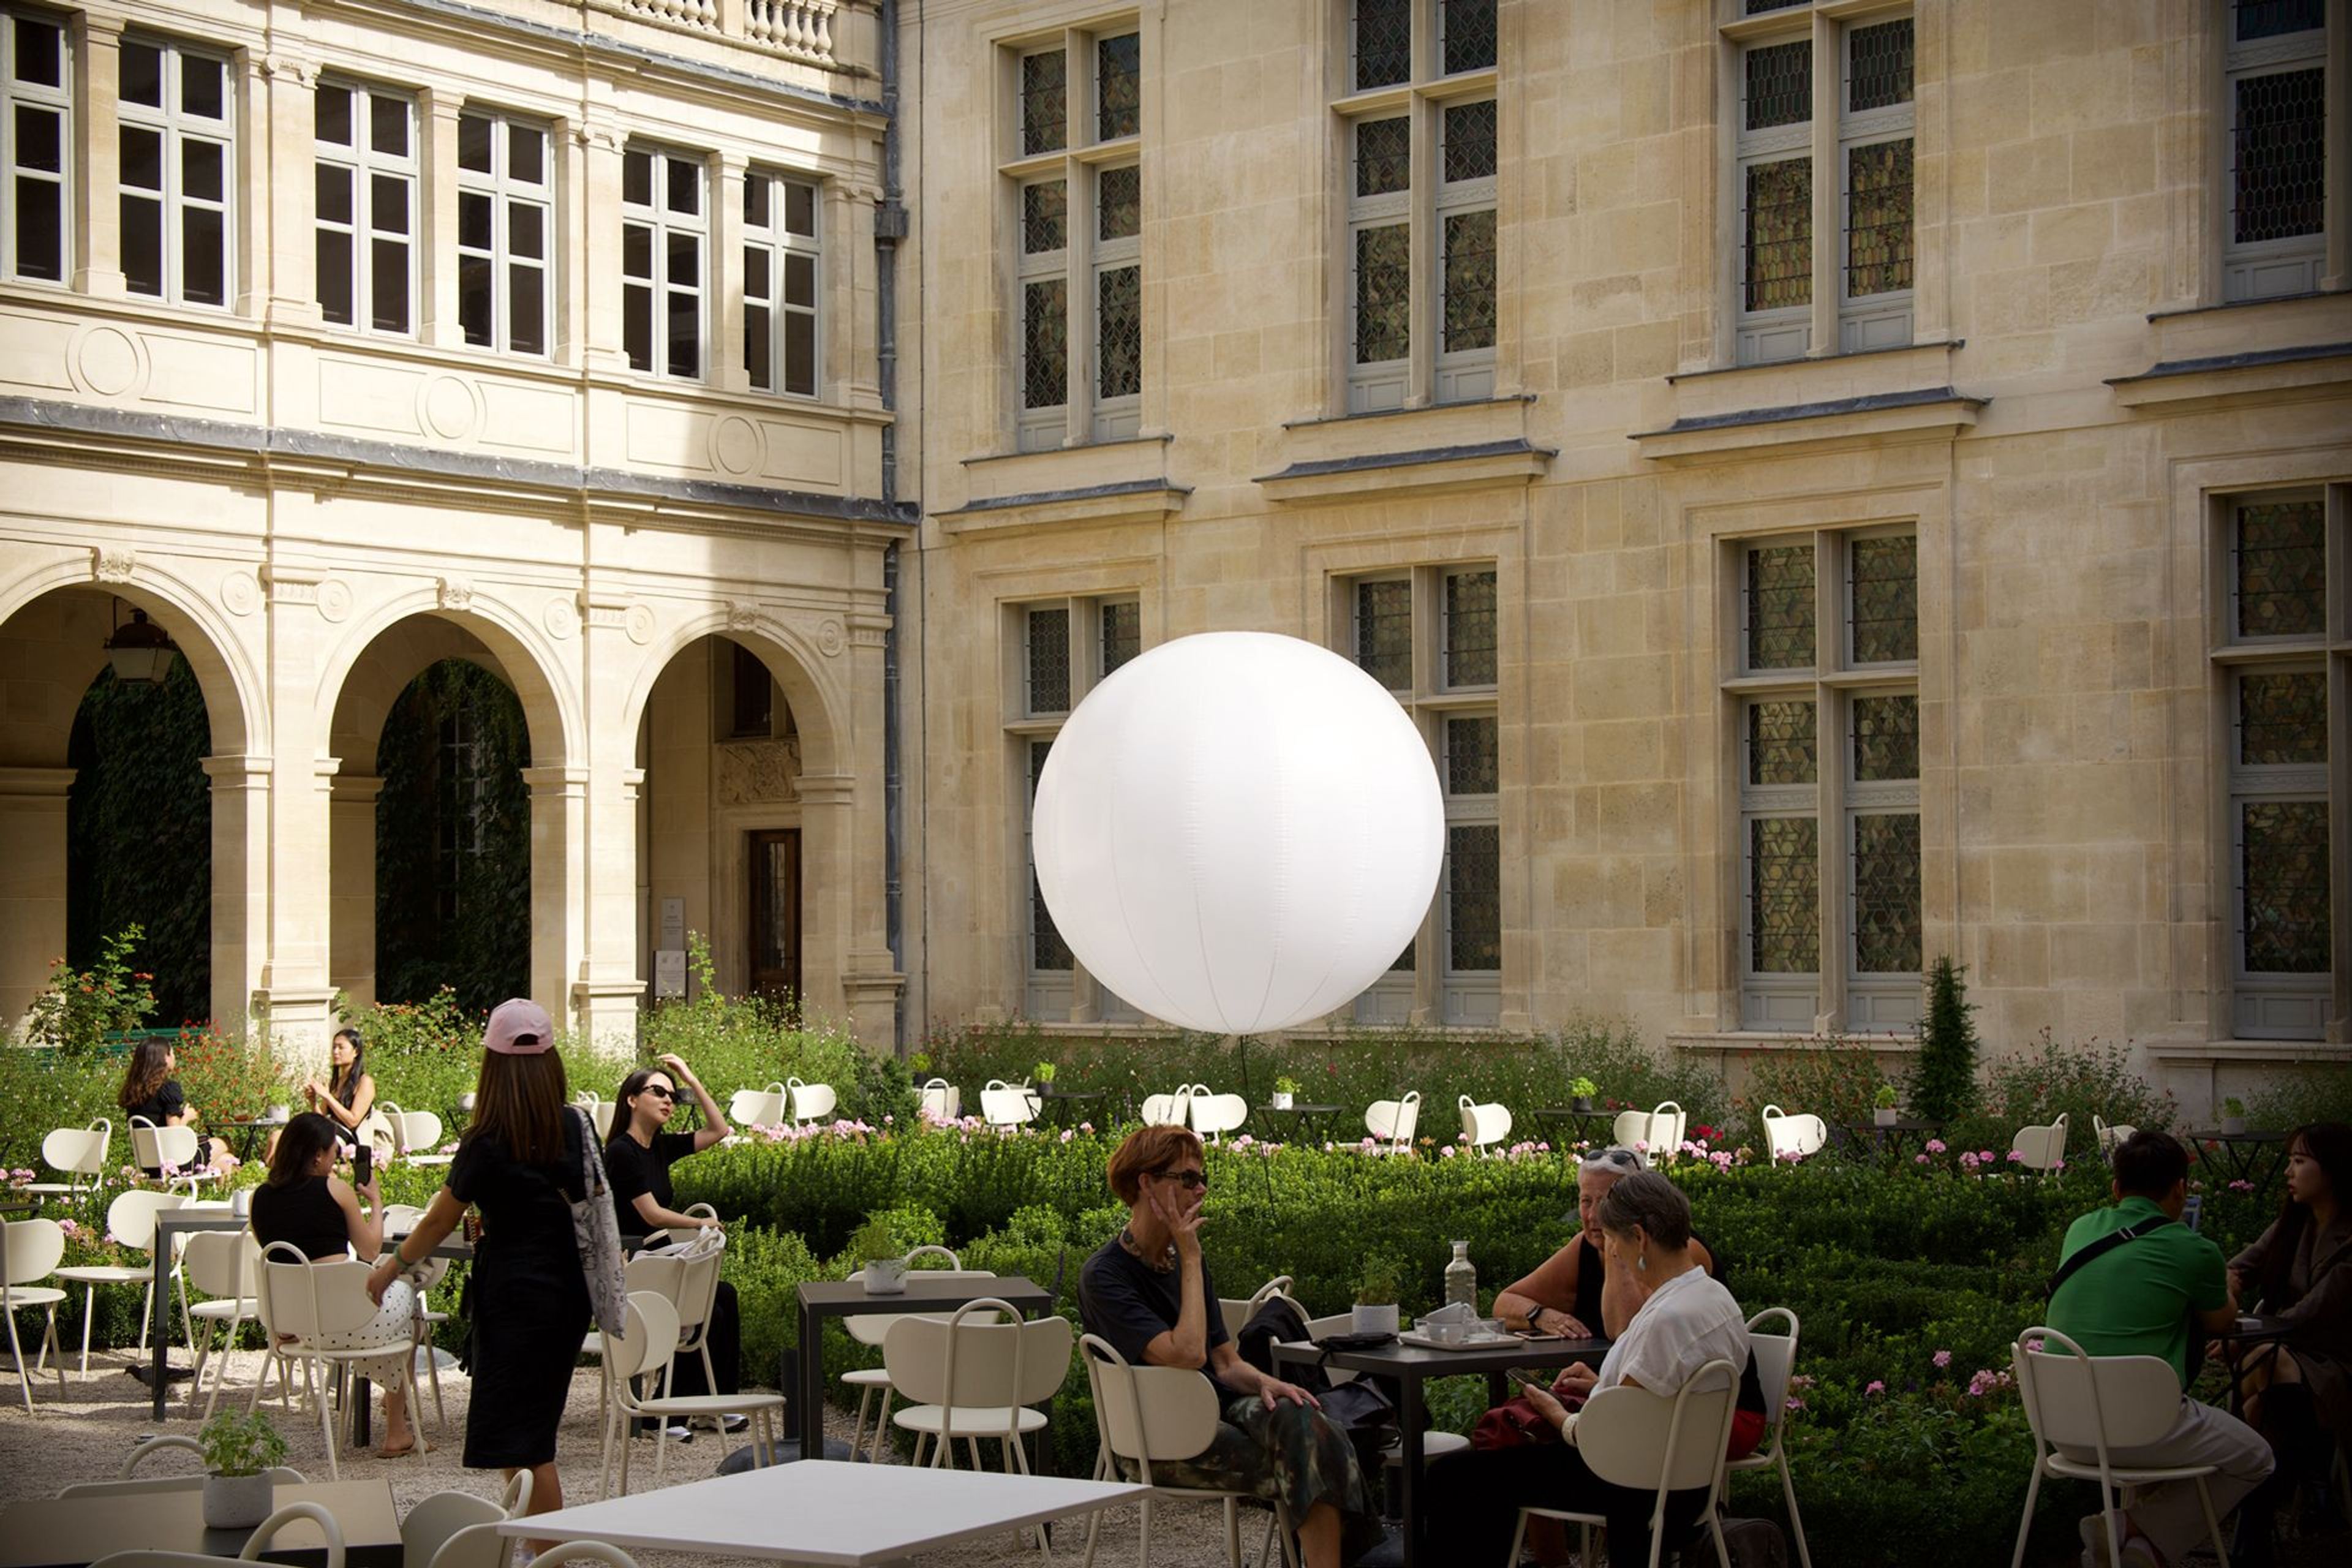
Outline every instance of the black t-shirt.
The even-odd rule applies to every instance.
[[[165,1079],[151,1097],[142,1103],[126,1108],[126,1123],[131,1116],[142,1117],[158,1127],[166,1125],[171,1118],[184,1114],[186,1108],[185,1093],[176,1079]]]
[[[583,1118],[567,1106],[560,1117],[565,1141],[562,1162],[547,1165],[517,1162],[500,1137],[477,1131],[465,1137],[449,1168],[446,1184],[454,1196],[481,1212],[484,1237],[498,1252],[518,1263],[535,1263],[577,1275],[580,1264],[570,1205],[584,1199]]]
[[[333,1197],[325,1176],[315,1176],[286,1185],[265,1184],[254,1191],[251,1205],[251,1226],[257,1242],[263,1247],[283,1241],[297,1247],[311,1261],[338,1259],[349,1256],[350,1237],[347,1215]]]
[[[1181,1308],[1182,1267],[1162,1273],[1129,1254],[1116,1236],[1088,1259],[1082,1271],[1078,1292],[1080,1318],[1086,1331],[1109,1342],[1130,1364],[1146,1365],[1146,1348],[1153,1339],[1176,1327]],[[1229,1340],[1205,1257],[1199,1263],[1207,1323],[1207,1347],[1211,1352]],[[1240,1393],[1219,1381],[1204,1365],[1202,1373],[1217,1389],[1221,1401]]]
[[[615,1133],[604,1148],[606,1170],[618,1216],[619,1227],[625,1238],[642,1238],[652,1229],[637,1209],[635,1199],[649,1193],[660,1208],[675,1209],[670,1167],[675,1161],[695,1153],[695,1135],[688,1132],[657,1132],[650,1148],[641,1145],[626,1131]]]

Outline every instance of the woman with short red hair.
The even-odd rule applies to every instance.
[[[1348,1436],[1322,1415],[1314,1395],[1243,1362],[1225,1330],[1199,1239],[1206,1180],[1202,1141],[1185,1127],[1153,1126],[1131,1132],[1108,1162],[1109,1185],[1131,1212],[1128,1226],[1087,1261],[1079,1284],[1080,1317],[1087,1331],[1108,1342],[1129,1363],[1201,1371],[1217,1391],[1223,1418],[1214,1439],[1199,1456],[1178,1463],[1152,1462],[1153,1480],[1161,1485],[1242,1490],[1287,1506],[1307,1568],[1340,1568],[1383,1539],[1366,1482]]]

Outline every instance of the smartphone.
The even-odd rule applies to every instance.
[[[1557,1371],[1528,1368],[1512,1368],[1506,1373],[1506,1377],[1523,1385],[1532,1386],[1547,1393],[1551,1392],[1551,1386],[1558,1374]]]
[[[372,1144],[362,1142],[357,1146],[353,1157],[353,1171],[356,1184],[365,1185],[372,1180],[373,1158]]]

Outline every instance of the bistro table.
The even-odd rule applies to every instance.
[[[870,1295],[860,1281],[805,1281],[797,1286],[799,1307],[799,1386],[790,1415],[801,1433],[820,1435],[814,1441],[804,1436],[804,1444],[821,1453],[824,1386],[823,1324],[826,1319],[865,1315],[952,1312],[955,1309],[982,1299],[1003,1300],[1027,1318],[1052,1310],[1053,1294],[1020,1276],[949,1276],[921,1270],[908,1273],[902,1293]]]
[[[2290,1332],[2290,1325],[2277,1316],[2240,1316],[2228,1330],[2208,1333],[2206,1337],[2222,1343],[2226,1352],[2243,1347],[2250,1349],[2266,1344],[2274,1345]],[[2230,1386],[2228,1392],[2228,1408],[2232,1415],[2242,1415],[2246,1380],[2258,1365],[2267,1363],[2275,1354],[2274,1350],[2271,1355],[2247,1356],[2230,1367]]]
[[[1874,1155],[1900,1158],[1906,1151],[1906,1142],[1923,1146],[1927,1142],[1940,1137],[1944,1125],[1941,1121],[1902,1116],[1888,1123],[1870,1122],[1844,1124],[1843,1128],[1848,1149],[1855,1149],[1865,1140],[1870,1141]]]
[[[13,1503],[0,1510],[0,1568],[80,1568],[117,1552],[151,1549],[236,1559],[254,1533],[253,1528],[212,1530],[203,1524],[201,1488],[176,1490],[44,1499]],[[399,1517],[388,1480],[375,1479],[276,1486],[272,1510],[300,1500],[320,1504],[334,1518],[344,1538],[348,1568],[401,1568],[404,1555]],[[313,1521],[299,1519],[280,1529],[259,1561],[320,1568],[328,1562],[324,1535]]]
[[[856,1568],[900,1561],[908,1555],[1146,1498],[1150,1489],[1139,1485],[946,1468],[810,1458],[503,1521],[497,1533],[532,1540],[597,1541],[629,1549]]]
[[[2276,1182],[2284,1166],[2288,1134],[2280,1131],[2228,1131],[2219,1129],[2189,1131],[2185,1136],[2199,1145],[2218,1146],[2221,1164],[2229,1171],[2231,1178],[2252,1183],[2258,1192]]]
[[[1107,1101],[1107,1090],[1058,1089],[1050,1085],[1043,1085],[1029,1090],[1041,1114],[1056,1125],[1068,1125],[1084,1111]]]
[[[1278,1342],[1271,1348],[1277,1362],[1350,1371],[1397,1384],[1402,1484],[1403,1563],[1412,1568],[1420,1561],[1419,1495],[1423,1488],[1423,1446],[1422,1429],[1424,1380],[1433,1377],[1483,1374],[1488,1379],[1490,1403],[1500,1403],[1504,1373],[1515,1367],[1554,1369],[1579,1363],[1598,1363],[1608,1354],[1609,1341],[1592,1339],[1515,1338],[1513,1343],[1487,1348],[1442,1349],[1418,1347],[1397,1342],[1361,1351],[1329,1351],[1312,1342]]]
[[[236,1152],[240,1162],[250,1163],[254,1157],[253,1151],[263,1133],[281,1129],[288,1125],[290,1118],[265,1117],[233,1118],[207,1123],[207,1131],[234,1142]]]
[[[1589,1142],[1591,1135],[1587,1130],[1591,1124],[1613,1125],[1613,1114],[1598,1109],[1579,1110],[1573,1107],[1538,1108],[1533,1114],[1537,1121],[1566,1128],[1570,1136],[1550,1139],[1563,1154],[1570,1152],[1574,1142]]]
[[[1293,1142],[1302,1136],[1329,1140],[1329,1118],[1340,1113],[1346,1108],[1337,1103],[1295,1102],[1286,1107],[1259,1107],[1255,1113],[1272,1122],[1278,1118],[1288,1118],[1292,1137],[1286,1141],[1276,1137],[1276,1142]],[[1280,1129],[1276,1126],[1269,1130],[1278,1132]]]

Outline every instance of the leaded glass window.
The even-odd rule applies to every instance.
[[[2233,241],[2242,244],[2322,233],[2325,226],[2325,95],[2323,68],[2314,68],[2238,78],[2234,83],[2235,116],[2231,171]]]
[[[1106,399],[1138,395],[1141,387],[1140,268],[1135,265],[1105,269],[1097,273],[1098,395]]]
[[[1494,176],[1497,167],[1496,108],[1494,100],[1486,100],[1445,108],[1442,121],[1443,178],[1450,184]]]
[[[1137,237],[1140,232],[1140,170],[1136,164],[1103,169],[1098,175],[1097,240],[1109,240]]]
[[[2241,766],[2324,765],[2327,760],[2326,678],[2323,669],[2250,669],[2238,677],[2238,762]]]
[[[1385,119],[1359,121],[1354,125],[1356,146],[1356,194],[1361,197],[1404,192],[1410,188],[1410,119],[1400,116]]]
[[[1745,305],[1751,312],[1807,305],[1811,300],[1811,166],[1810,159],[1795,158],[1748,165],[1745,184]]]
[[[2249,973],[2321,974],[2331,969],[2331,938],[2327,805],[2321,800],[2249,800],[2241,805],[2242,962]]]
[[[1852,657],[1856,664],[1911,662],[1918,658],[1916,546],[1915,534],[1854,539],[1849,549],[1849,613]]]
[[[1853,778],[1859,783],[1917,779],[1919,752],[1918,700],[1915,693],[1857,696],[1853,699]]]
[[[1448,75],[1495,67],[1497,59],[1497,0],[1442,0],[1439,11],[1444,73]]]
[[[1061,406],[1066,399],[1067,364],[1067,279],[1054,278],[1029,282],[1024,289],[1024,399],[1026,408]]]
[[[1496,793],[1498,774],[1498,718],[1492,714],[1444,720],[1444,773],[1446,794],[1457,795],[1490,795]]]
[[[1022,150],[1027,156],[1059,151],[1067,143],[1066,64],[1063,51],[1057,48],[1024,56],[1021,61]]]
[[[1499,890],[1499,827],[1491,822],[1454,825],[1447,829],[1447,969],[1455,972],[1497,971],[1501,966]]]
[[[1113,601],[1101,604],[1099,616],[1102,674],[1108,676],[1136,657],[1140,650],[1139,605],[1132,601]]]
[[[1846,107],[1856,113],[1912,101],[1914,83],[1914,21],[1907,16],[1881,24],[1854,26],[1850,37]]]
[[[1850,299],[1909,289],[1913,280],[1913,142],[1907,139],[1852,148],[1848,153],[1847,184],[1849,195],[1845,293]]]
[[[1060,936],[1042,890],[1042,883],[1035,871],[1033,845],[1031,855],[1029,900],[1031,932],[1030,966],[1033,970],[1052,972],[1069,971],[1075,967],[1074,955],[1065,941]],[[1051,752],[1052,739],[1040,739],[1029,742],[1027,776],[1030,810],[1033,815],[1037,789]]]
[[[1489,209],[1449,216],[1444,219],[1444,344],[1448,352],[1491,348],[1495,346],[1496,321],[1496,212]]]
[[[1813,545],[1809,540],[1794,544],[1750,547],[1746,552],[1744,595],[1746,632],[1746,667],[1751,670],[1803,669],[1815,663],[1815,568]]]
[[[1751,132],[1809,121],[1811,115],[1811,44],[1808,38],[1783,44],[1758,47],[1746,50],[1743,58],[1745,86],[1743,123]]]
[[[1759,974],[1813,974],[1820,969],[1819,855],[1817,819],[1808,816],[1751,818],[1748,824],[1748,970]]]
[[[1854,967],[1856,973],[1916,975],[1924,968],[1919,817],[1916,812],[1857,814],[1853,819],[1853,886]]]
[[[1034,715],[1052,715],[1070,710],[1072,688],[1070,652],[1069,612],[1066,607],[1035,608],[1025,612],[1024,647],[1025,711]]]
[[[1097,140],[1110,141],[1137,134],[1139,128],[1140,89],[1139,34],[1128,33],[1097,39]]]
[[[1391,690],[1408,690],[1412,685],[1412,584],[1409,579],[1387,579],[1357,584],[1355,591],[1355,647],[1358,665]]]
[[[1492,570],[1449,573],[1444,579],[1444,626],[1446,687],[1453,688],[1495,684],[1496,674],[1496,574]]]
[[[1408,81],[1412,75],[1412,0],[1353,0],[1353,89],[1360,91]]]
[[[2322,636],[2326,626],[2325,505],[2319,497],[2241,502],[2235,507],[2234,601],[2236,635],[2243,639]]]
[[[1408,225],[1397,224],[1358,230],[1355,242],[1356,313],[1355,360],[1360,364],[1406,359],[1410,353],[1410,229]]]
[[[1747,784],[1760,786],[1812,784],[1818,782],[1817,730],[1817,703],[1809,698],[1763,699],[1747,705]]]
[[[1063,250],[1066,244],[1066,181],[1056,179],[1027,184],[1022,188],[1023,208],[1023,247],[1025,254],[1038,255]]]

